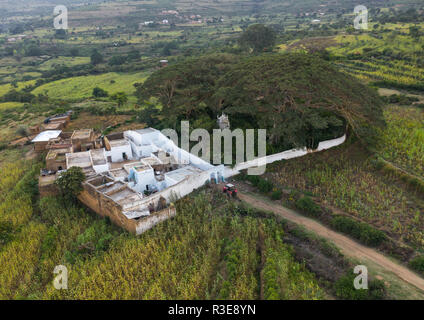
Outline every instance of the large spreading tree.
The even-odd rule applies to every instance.
[[[268,50],[271,51],[276,41],[276,34],[273,29],[262,24],[253,24],[246,29],[241,35],[239,39],[239,44],[243,47],[253,50],[253,52],[258,53]]]
[[[153,98],[159,105],[160,114],[156,117],[161,119],[164,126],[176,128],[181,120],[188,120],[209,130],[216,126],[216,118],[223,112],[229,115],[232,128],[262,128],[267,129],[269,143],[280,149],[304,146],[315,147],[319,141],[340,136],[349,128],[362,140],[368,142],[374,138],[374,127],[384,123],[382,119],[382,102],[376,91],[362,84],[358,80],[339,71],[329,63],[318,56],[304,53],[289,53],[285,54],[267,54],[251,56],[242,56],[223,54],[208,55],[190,59],[155,72],[144,83],[137,86],[137,93],[140,104]]]

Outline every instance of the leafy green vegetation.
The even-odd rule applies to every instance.
[[[78,194],[83,190],[82,183],[86,178],[84,173],[80,167],[72,167],[67,170],[61,173],[57,179],[56,178],[55,184],[59,190],[60,193],[63,199],[66,201],[76,202]]]
[[[191,299],[260,299],[323,299],[323,292],[313,275],[294,259],[288,246],[281,241],[284,233],[281,225],[273,218],[258,218],[252,210],[236,206],[219,192],[201,191],[189,198],[176,202],[178,213],[177,217],[161,224],[139,237],[124,233],[105,220],[100,220],[80,207],[69,203],[65,208],[62,202],[52,197],[43,198],[34,208],[40,213],[34,215],[31,207],[33,190],[31,186],[39,167],[35,167],[24,175],[25,169],[19,170],[20,166],[13,163],[6,172],[2,170],[1,187],[8,195],[2,203],[0,214],[1,221],[9,221],[13,224],[6,230],[11,236],[2,243],[0,259],[4,268],[0,268],[1,298],[19,298],[91,299],[108,298],[131,299],[139,298],[150,299],[178,298]],[[52,283],[54,265],[65,264],[69,271],[69,290],[54,290]],[[11,214],[11,208],[16,208],[21,214]],[[22,215],[26,205],[28,215]],[[263,296],[260,289],[262,281],[264,289]],[[20,206],[16,207],[17,199]]]
[[[322,209],[309,197],[307,196],[303,196],[298,199],[295,203],[296,208],[307,214],[309,214],[313,216],[316,216],[322,213]]]
[[[411,259],[410,263],[409,261],[409,266],[413,269],[421,273],[422,274],[424,274],[424,256],[422,255],[418,256],[414,257],[416,258]]]
[[[383,176],[380,171],[374,167],[371,156],[357,143],[349,143],[339,148],[271,165],[266,175],[274,184],[277,188],[282,187],[311,192],[322,205],[330,209],[336,208],[357,218],[378,229],[383,229],[396,239],[400,239],[419,248],[423,248],[424,244],[423,226],[424,222],[423,217],[424,203],[421,196],[405,187],[396,176]]]
[[[384,232],[380,231],[365,223],[359,222],[347,217],[342,216],[338,216],[333,218],[331,222],[332,227],[336,230],[347,234],[359,240],[363,243],[367,245],[373,246],[377,246],[386,240],[386,236]]]
[[[333,227],[369,245],[391,246],[394,240],[412,245],[404,259],[414,271],[421,272],[423,263],[419,251],[424,248],[424,203],[422,198],[424,167],[423,113],[424,49],[424,22],[422,5],[413,0],[367,1],[371,20],[367,32],[352,29],[354,0],[338,1],[329,5],[317,0],[252,1],[236,0],[198,0],[195,6],[181,0],[136,2],[100,1],[93,4],[78,0],[67,5],[78,17],[68,31],[53,30],[45,24],[51,17],[51,9],[26,1],[25,15],[21,15],[18,1],[2,3],[0,40],[0,298],[143,299],[323,299],[321,282],[322,260],[314,266],[316,240],[296,229],[289,234],[270,216],[247,209],[207,190],[177,202],[178,216],[137,238],[123,232],[79,206],[74,200],[81,184],[72,182],[71,202],[49,197],[38,200],[36,178],[42,165],[22,161],[37,157],[26,140],[30,140],[29,128],[42,123],[45,118],[70,109],[75,111],[69,130],[92,127],[100,134],[146,126],[178,128],[179,120],[189,120],[192,128],[217,129],[216,117],[224,113],[229,115],[232,128],[267,128],[267,154],[301,146],[316,148],[318,141],[338,137],[347,131],[350,140],[341,148],[274,164],[265,177],[247,176],[241,177],[268,197],[328,223],[334,215]],[[372,279],[369,291],[352,291],[352,276],[350,272],[339,280],[333,275],[327,279],[337,290],[331,294],[344,299],[379,299],[385,297],[384,285]],[[73,289],[59,293],[52,286],[52,271],[60,263],[69,267]],[[294,254],[286,239],[295,244],[301,239],[310,239],[300,245],[304,255]],[[367,150],[356,143],[356,138],[373,143]],[[334,257],[336,250],[324,242],[321,247]],[[177,10],[179,14],[167,13],[163,10]],[[374,87],[379,87],[380,99]]]
[[[42,93],[46,93],[51,98],[58,99],[79,100],[91,97],[94,88],[99,87],[113,94],[114,93],[122,91],[130,95],[135,91],[133,84],[142,82],[145,77],[145,73],[135,73],[131,75],[127,74],[110,73],[106,73],[101,75],[85,76],[71,78],[67,79],[59,80],[42,85],[36,88],[32,93],[36,95]]]
[[[368,289],[362,289],[356,290],[352,284],[356,276],[352,271],[347,274],[339,279],[335,284],[336,294],[340,298],[348,300],[378,300],[383,299],[386,293],[386,289],[383,281],[377,279],[369,281],[368,285]]]
[[[303,54],[279,54],[242,58],[226,55],[203,56],[161,69],[148,78],[143,84],[138,86],[137,93],[140,103],[155,96],[162,105],[161,114],[164,119],[164,126],[175,127],[179,119],[192,120],[196,123],[209,124],[222,112],[229,114],[232,125],[239,128],[249,128],[257,126],[267,129],[267,138],[276,147],[272,151],[307,145],[315,148],[319,141],[340,136],[345,130],[345,122],[349,123],[353,131],[366,141],[372,140],[373,128],[382,122],[381,101],[376,93],[353,79],[338,72],[326,62],[314,56]]]

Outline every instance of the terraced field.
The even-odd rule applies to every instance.
[[[409,29],[403,29],[403,32],[395,31],[380,33],[378,35],[372,34],[350,35],[340,35],[334,38],[339,45],[328,47],[328,50],[334,58],[341,69],[360,78],[368,82],[374,82],[408,88],[421,87],[416,84],[424,81],[424,67],[422,59],[424,47],[424,42],[423,38],[417,39],[409,35]]]
[[[71,100],[79,100],[91,97],[92,96],[92,92],[95,87],[99,87],[107,91],[111,94],[122,91],[130,95],[134,94],[135,89],[132,84],[139,82],[143,82],[146,78],[146,74],[142,72],[131,74],[123,74],[111,72],[106,74],[75,77],[54,81],[43,85],[36,88],[32,93],[36,95],[41,93],[47,93],[50,98]]]

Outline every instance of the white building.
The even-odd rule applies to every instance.
[[[169,202],[171,197],[180,198],[190,193],[212,179],[216,181],[224,181],[224,165],[214,166],[194,155],[180,148],[171,140],[156,129],[149,128],[145,129],[126,131],[122,134],[116,134],[104,139],[105,148],[92,150],[84,152],[70,153],[66,154],[67,169],[73,166],[81,167],[89,179],[99,175],[104,176],[110,181],[105,189],[109,192],[114,184],[120,188],[124,187],[132,191],[124,192],[122,195],[131,194],[131,197],[125,198],[119,197],[119,205],[123,207],[124,214],[130,207],[131,217],[135,218],[146,215],[150,207],[157,206],[161,198]],[[133,202],[134,196],[135,191],[137,201]]]

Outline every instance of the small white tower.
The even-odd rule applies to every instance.
[[[219,117],[218,118],[217,122],[220,129],[222,130],[226,129],[230,129],[230,122],[228,116],[226,114],[222,113],[223,114]]]

